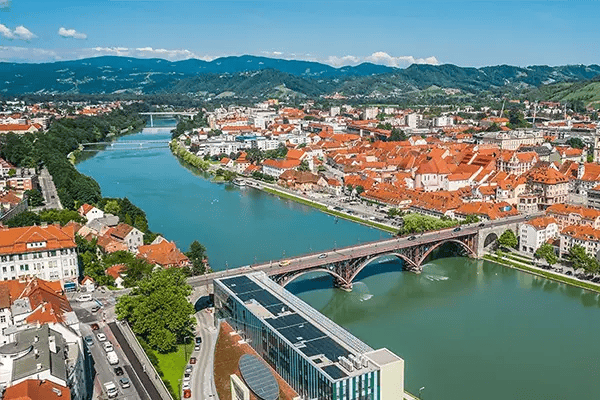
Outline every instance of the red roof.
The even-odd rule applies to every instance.
[[[74,231],[72,227],[64,227],[62,228],[58,225],[49,225],[46,227],[36,226],[12,228],[4,228],[0,229],[0,254],[18,254],[30,252],[65,249],[76,247]],[[45,246],[41,247],[37,246],[28,248],[27,244],[40,243],[45,243]]]
[[[171,242],[164,240],[157,244],[144,245],[139,247],[138,257],[144,258],[150,262],[150,263],[157,264],[164,267],[175,266],[183,266],[189,264],[189,258],[179,250],[174,242]]]
[[[108,275],[116,279],[121,276],[124,271],[126,270],[126,266],[123,264],[116,264],[106,269],[106,275]]]
[[[69,399],[71,398],[70,389],[47,380],[28,379],[20,383],[8,387],[4,393],[3,400],[58,400]]]

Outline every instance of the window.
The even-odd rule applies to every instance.
[[[0,317],[0,323],[5,323],[6,321],[6,316],[2,315]]]

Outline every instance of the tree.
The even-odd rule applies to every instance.
[[[110,200],[108,201],[107,201],[104,207],[104,211],[111,214],[115,215],[119,215],[121,208],[117,200]]]
[[[361,185],[357,185],[355,188],[357,195],[358,195],[362,194],[365,190],[363,186]]]
[[[297,168],[298,171],[305,171],[303,172],[309,171],[309,166],[307,161],[305,160],[301,162],[301,163]]]
[[[39,207],[44,205],[44,199],[42,195],[39,190],[35,189],[30,190],[24,192],[27,197],[28,201],[28,205],[32,207]]]
[[[145,340],[151,348],[163,353],[175,350],[177,343],[182,343],[185,337],[193,335],[194,323],[193,315],[195,310],[186,297],[191,294],[191,287],[186,283],[184,274],[180,269],[174,268],[160,269],[152,273],[150,277],[140,281],[138,287],[133,289],[129,295],[121,296],[116,306],[116,311],[119,319],[126,319],[130,324],[134,332]]]
[[[391,134],[388,140],[389,141],[394,142],[401,141],[405,141],[407,138],[406,133],[405,135],[404,131],[394,128],[391,130]]]
[[[572,137],[568,139],[566,143],[573,148],[579,149],[583,149],[585,147],[585,143],[583,142],[581,138],[577,137]]]
[[[539,247],[535,253],[535,257],[537,258],[544,259],[547,263],[550,267],[551,266],[557,263],[558,259],[555,253],[554,252],[553,246],[548,243],[544,243],[543,245]]]
[[[201,244],[195,240],[191,243],[189,251],[184,254],[189,258],[192,265],[191,271],[192,275],[198,275],[206,273],[206,266],[205,262],[206,258],[206,248]]]
[[[470,214],[466,216],[463,222],[464,224],[468,224],[475,223],[479,222],[480,220],[479,216],[472,214]]]
[[[568,257],[571,262],[574,269],[577,270],[583,268],[585,269],[587,265],[589,256],[587,254],[584,247],[579,245],[573,245],[569,251]]]
[[[505,248],[516,248],[518,245],[518,240],[515,234],[512,230],[508,229],[500,236],[500,237],[498,241],[500,245],[501,246]]]

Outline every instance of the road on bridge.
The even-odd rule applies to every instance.
[[[270,262],[236,268],[223,271],[219,271],[204,275],[188,278],[188,283],[193,287],[205,286],[211,284],[214,279],[221,278],[257,271],[263,271],[268,275],[280,275],[305,270],[338,262],[376,254],[381,254],[408,247],[451,239],[477,233],[482,229],[491,228],[511,224],[524,222],[533,216],[518,216],[483,223],[482,227],[480,223],[462,226],[459,232],[452,228],[416,235],[416,239],[410,240],[411,236],[397,237],[336,249],[318,253],[313,253]],[[280,266],[281,261],[288,265]]]

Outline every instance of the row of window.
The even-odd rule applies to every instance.
[[[47,257],[53,257],[59,255],[66,255],[73,254],[77,251],[73,248],[71,249],[52,250],[47,252],[40,252],[20,254],[10,255],[5,255],[0,257],[0,261],[4,262],[11,261],[15,261],[19,260],[19,261],[31,259],[37,259]]]

